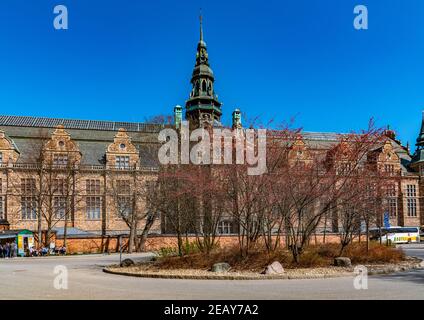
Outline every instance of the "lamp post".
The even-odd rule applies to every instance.
[[[120,234],[119,237],[119,246],[120,254],[119,261],[119,265],[121,265],[122,261],[122,234]]]

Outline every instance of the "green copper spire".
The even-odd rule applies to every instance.
[[[416,141],[416,146],[420,148],[424,147],[424,110],[422,113],[422,122],[420,132],[418,137]]]
[[[182,107],[179,105],[177,105],[174,109],[174,122],[176,129],[179,129],[181,125],[182,121]]]
[[[242,128],[241,113],[239,109],[238,108],[234,110],[232,114],[232,128],[234,129],[238,129]]]
[[[421,127],[420,132],[416,141],[416,145],[417,147],[410,164],[411,167],[421,172],[423,171],[419,168],[424,168],[424,112],[423,110],[423,114]]]
[[[189,99],[186,102],[186,118],[190,123],[191,127],[215,126],[220,125],[221,109],[221,104],[218,100],[218,98],[214,91],[214,82],[215,80],[213,72],[210,66],[206,43],[204,40],[203,25],[203,18],[200,14],[200,38],[197,46],[196,61],[191,80],[192,88]]]
[[[200,23],[200,42],[203,42],[203,27],[202,23],[203,21],[202,22],[203,19],[201,11],[200,12],[200,17],[199,15]]]

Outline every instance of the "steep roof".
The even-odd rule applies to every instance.
[[[133,143],[139,151],[142,166],[151,167],[158,167],[158,162],[157,155],[160,144],[157,138],[158,133],[165,126],[157,124],[126,122],[65,119],[55,118],[44,118],[21,116],[4,116],[0,115],[0,130],[4,130],[6,134],[12,141],[16,147],[20,152],[20,157],[17,163],[26,163],[30,162],[29,157],[35,140],[48,136],[49,138],[55,127],[62,124],[75,142],[76,141],[82,154],[81,165],[103,165],[107,146],[112,142],[119,128],[125,128]],[[308,147],[312,149],[327,149],[339,141],[343,133],[319,132],[310,132],[304,131],[300,133]],[[392,146],[400,158],[402,171],[404,173],[410,172],[409,165],[411,158],[407,151],[397,142],[391,139]]]
[[[154,124],[123,122],[63,119],[53,118],[43,118],[19,116],[0,116],[0,129],[5,131],[6,135],[11,139],[20,153],[18,163],[27,163],[31,162],[30,157],[37,140],[50,137],[55,127],[62,124],[73,140],[77,143],[82,154],[81,165],[99,165],[104,163],[104,157],[108,146],[113,140],[119,128],[125,128],[133,143],[139,151],[142,166],[153,167],[157,166],[157,152],[159,145],[157,134],[163,127],[162,125]]]

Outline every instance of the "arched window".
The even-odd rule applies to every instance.
[[[206,82],[204,79],[202,82],[202,92],[206,92],[207,88],[206,86]]]
[[[195,84],[195,88],[194,95],[198,95],[200,90],[200,86],[199,81],[196,81]]]
[[[210,81],[208,81],[208,92],[207,90],[208,95],[212,95],[212,82]]]

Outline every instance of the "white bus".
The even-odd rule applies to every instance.
[[[388,241],[391,244],[414,243],[420,243],[420,227],[391,227],[389,228],[381,228],[381,240],[384,244]],[[380,228],[374,228],[370,230],[370,240],[376,240],[380,241]]]

